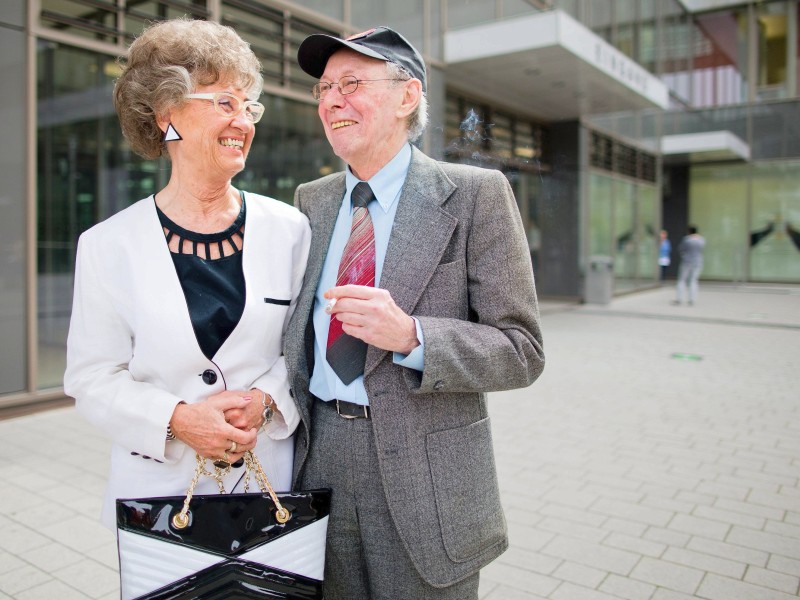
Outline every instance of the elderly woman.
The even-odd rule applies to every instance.
[[[125,137],[136,152],[146,158],[169,157],[172,174],[166,187],[86,231],[79,240],[72,318],[68,340],[65,391],[76,399],[78,410],[113,440],[110,479],[102,519],[107,526],[114,527],[115,499],[184,494],[196,468],[196,454],[214,461],[227,491],[241,491],[242,453],[254,449],[275,489],[290,489],[294,433],[299,417],[289,390],[282,350],[283,335],[301,285],[310,243],[310,231],[306,218],[288,204],[233,188],[230,180],[243,169],[264,107],[256,101],[262,86],[259,61],[247,45],[232,29],[207,21],[172,20],[153,25],[134,41],[114,91],[114,102]],[[216,493],[216,481],[202,477],[194,493]]]

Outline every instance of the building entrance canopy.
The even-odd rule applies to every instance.
[[[748,161],[752,155],[749,145],[730,131],[713,131],[662,136],[660,148],[665,161],[670,164],[679,163],[689,163],[730,161]]]
[[[585,115],[654,108],[668,108],[668,88],[659,79],[564,12],[557,10],[450,31],[445,39],[448,86],[468,91],[474,96],[491,94],[490,99],[544,121],[573,120]]]

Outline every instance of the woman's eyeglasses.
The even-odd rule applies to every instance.
[[[264,105],[256,101],[244,101],[232,94],[227,92],[214,92],[212,93],[195,93],[186,95],[185,99],[194,99],[209,100],[213,101],[216,112],[226,117],[233,118],[237,116],[244,110],[246,117],[254,123],[258,123],[262,117],[265,111]]]

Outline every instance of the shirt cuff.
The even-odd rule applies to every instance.
[[[424,339],[421,326],[418,319],[411,317],[415,320],[416,334],[419,345],[412,350],[408,355],[397,352],[393,352],[393,362],[398,365],[416,370],[422,372],[424,369]]]

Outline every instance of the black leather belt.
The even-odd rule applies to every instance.
[[[335,407],[338,415],[347,419],[370,419],[370,407],[366,405],[362,405],[337,399],[330,401],[329,404]]]

